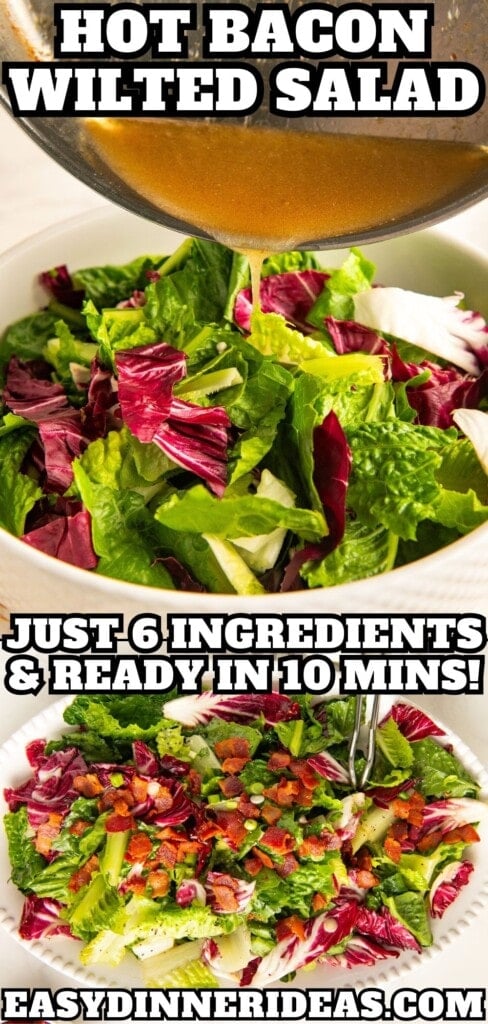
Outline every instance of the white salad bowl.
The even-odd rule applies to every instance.
[[[122,613],[127,617],[149,610],[164,617],[167,613],[219,614],[236,612],[311,613],[391,613],[488,612],[488,523],[437,553],[380,576],[331,588],[260,596],[219,595],[161,590],[110,579],[68,565],[36,550],[0,529],[0,625],[13,613]],[[142,253],[171,253],[181,242],[181,235],[111,207],[74,218],[36,235],[0,257],[0,332],[14,320],[39,308],[46,300],[36,282],[39,271],[65,262],[73,269],[106,263],[122,263]],[[393,239],[364,248],[378,266],[377,281],[429,294],[448,295],[456,291],[465,291],[470,308],[488,312],[486,293],[488,277],[488,256],[473,248],[463,246],[436,229]],[[321,253],[323,266],[339,266],[346,253],[335,251]]]

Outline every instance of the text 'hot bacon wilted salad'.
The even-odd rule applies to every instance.
[[[8,327],[0,347],[4,375],[3,416],[0,422],[0,524],[30,545],[66,561],[115,578],[156,587],[256,595],[299,588],[328,587],[381,573],[435,551],[488,520],[487,434],[488,336],[484,318],[459,307],[461,295],[440,299],[372,285],[374,266],[356,249],[339,270],[321,271],[313,254],[294,252],[264,261],[259,309],[252,310],[247,259],[216,243],[188,239],[171,257],[141,257],[126,265],[80,270],[71,277],[64,266],[41,275],[51,299],[47,308]]]
[[[487,807],[478,800],[478,786],[452,752],[443,730],[416,707],[399,702],[379,721],[375,766],[365,792],[352,791],[346,766],[355,713],[355,697],[315,704],[307,695],[294,700],[278,694],[223,697],[206,693],[162,702],[159,696],[78,696],[63,714],[73,730],[60,741],[34,740],[26,749],[33,775],[21,786],[4,791],[10,809],[5,818],[13,882],[26,896],[19,933],[27,940],[60,935],[84,941],[79,954],[84,965],[119,965],[127,955],[139,959],[146,987],[264,986],[290,977],[309,964],[358,968],[432,945],[431,920],[442,916],[471,876],[470,847],[479,840],[478,825]],[[364,764],[363,754],[357,754],[358,773]]]

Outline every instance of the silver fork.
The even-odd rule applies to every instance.
[[[355,764],[355,758],[361,726],[363,703],[366,699],[363,695],[357,695],[354,729],[350,739],[348,766],[351,786],[355,789],[359,788],[363,789],[368,781],[374,761],[375,753],[375,733],[378,721],[379,713],[379,705],[380,699],[379,695],[374,696],[370,718],[367,727],[367,748],[366,763],[361,776],[359,787],[358,786]]]

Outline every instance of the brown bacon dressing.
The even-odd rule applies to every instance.
[[[88,133],[100,157],[134,190],[172,216],[180,218],[235,247],[283,251],[306,241],[323,241],[342,235],[355,235],[439,208],[465,191],[488,181],[488,148],[465,144],[288,131],[214,122],[111,118],[87,120]]]

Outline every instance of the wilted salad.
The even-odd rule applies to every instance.
[[[259,310],[252,310],[247,259],[216,243],[188,238],[171,257],[143,256],[126,265],[85,269],[70,275],[64,266],[40,275],[50,299],[46,308],[8,327],[0,347],[3,378],[3,416],[0,421],[0,524],[32,546],[71,563],[115,578],[157,587],[245,594],[334,585],[375,575],[435,551],[488,520],[488,332],[482,316],[462,309],[461,294],[443,299],[372,285],[374,266],[356,249],[339,270],[323,271],[312,254],[294,251],[264,261]]]
[[[444,731],[413,705],[397,702],[378,725],[375,766],[365,792],[352,791],[347,770],[348,742],[354,724],[355,697],[319,704],[306,695],[294,700],[280,694],[228,696],[205,693],[200,696],[171,699],[163,705],[160,696],[78,696],[63,714],[74,730],[58,741],[35,740],[26,747],[33,774],[23,785],[4,791],[10,809],[5,818],[13,882],[26,896],[19,931],[24,940],[63,936],[84,941],[79,954],[84,965],[119,965],[127,955],[138,958],[146,987],[264,986],[291,977],[301,968],[312,964],[356,968],[399,956],[403,950],[418,952],[432,944],[431,920],[442,916],[471,876],[470,846],[479,840],[477,825],[487,814],[476,784],[450,749]],[[363,754],[357,755],[357,771],[365,764]]]

